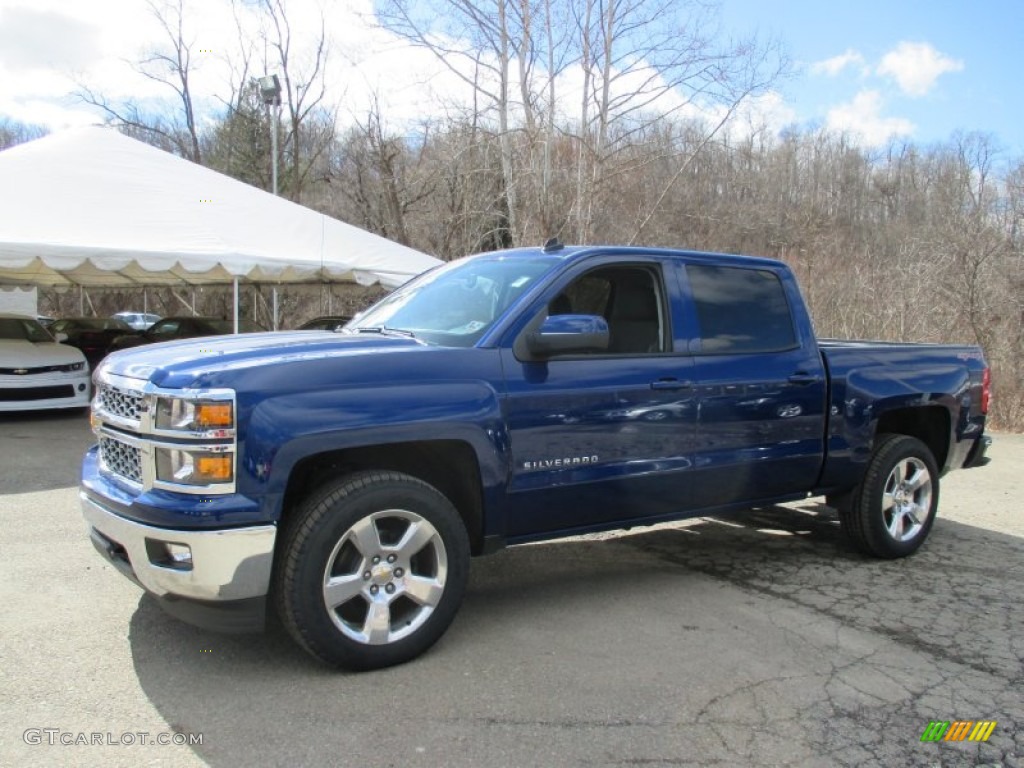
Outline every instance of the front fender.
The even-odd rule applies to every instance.
[[[263,400],[251,412],[240,463],[240,486],[251,487],[251,495],[264,497],[266,519],[277,521],[290,475],[298,462],[315,455],[354,448],[433,440],[458,440],[471,446],[477,458],[485,496],[493,494],[506,483],[509,442],[497,392],[487,382],[464,381],[351,388],[292,394]]]

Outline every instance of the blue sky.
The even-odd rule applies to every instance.
[[[925,145],[949,140],[955,131],[978,131],[993,135],[1007,158],[1024,158],[1024,0],[721,0],[722,29],[740,36],[756,31],[780,38],[797,66],[795,77],[778,85],[778,92],[754,106],[775,129],[789,123],[847,131],[864,145],[882,145],[892,135]],[[71,96],[81,81],[114,99],[149,100],[167,98],[166,88],[138,76],[127,64],[160,37],[144,0],[0,0],[0,116],[56,128],[97,121],[98,114]],[[437,100],[410,78],[410,72],[428,71],[437,64],[419,57],[423,52],[396,51],[392,43],[364,25],[374,0],[288,0],[294,30],[318,29],[320,3],[326,8],[335,51],[330,74],[330,93],[346,103],[349,116],[365,116],[367,97],[374,89],[387,97],[389,112],[412,119],[437,107]],[[237,45],[238,37],[228,0],[185,0],[196,48],[219,51]],[[210,56],[193,79],[198,98],[214,104],[226,91],[229,74]]]
[[[756,31],[780,37],[799,66],[800,75],[780,87],[781,95],[800,123],[829,124],[829,114],[870,125],[873,120],[923,145],[948,140],[956,130],[992,133],[1009,156],[1024,156],[1024,0],[778,0],[769,3],[756,0],[725,0],[721,5],[723,26],[741,33]],[[832,59],[836,68],[845,54],[846,65],[831,72],[821,63]],[[927,75],[942,70],[929,84]]]

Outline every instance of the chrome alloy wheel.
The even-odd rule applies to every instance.
[[[900,461],[894,466],[885,483],[882,501],[882,511],[884,524],[889,534],[895,541],[904,542],[913,539],[921,530],[931,513],[932,503],[932,477],[925,463],[913,456]]]
[[[373,513],[359,520],[343,534],[328,557],[323,576],[323,602],[332,622],[348,638],[366,645],[385,645],[400,640],[416,631],[431,615],[443,597],[448,570],[447,554],[441,536],[432,524],[416,513],[397,508]]]

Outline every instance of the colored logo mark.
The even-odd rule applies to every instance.
[[[983,742],[988,740],[997,725],[997,721],[930,721],[919,740],[923,742],[952,741],[960,742],[965,741]]]

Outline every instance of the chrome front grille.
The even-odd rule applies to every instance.
[[[112,373],[102,364],[94,376],[96,388],[91,417],[93,429],[98,441],[96,456],[99,474],[111,481],[120,481],[133,492],[155,489],[192,494],[225,494],[234,492],[236,468],[232,471],[230,481],[196,480],[187,473],[180,476],[176,474],[175,463],[185,461],[181,455],[230,454],[232,462],[237,448],[235,428],[235,392],[228,389],[164,389],[144,379]],[[230,428],[205,428],[187,429],[175,423],[162,424],[156,416],[161,403],[168,414],[178,412],[173,405],[174,401],[228,403],[232,412]]]
[[[32,375],[57,372],[69,372],[74,370],[71,365],[50,365],[52,366],[34,367],[22,367],[18,368],[4,367],[0,367],[0,375]]]
[[[141,484],[143,480],[141,454],[140,449],[117,440],[106,436],[101,436],[99,440],[100,456],[102,464],[107,470],[134,483]]]
[[[100,408],[110,414],[123,419],[136,422],[140,421],[144,399],[143,393],[113,387],[109,385],[104,384],[99,386],[98,399]]]

